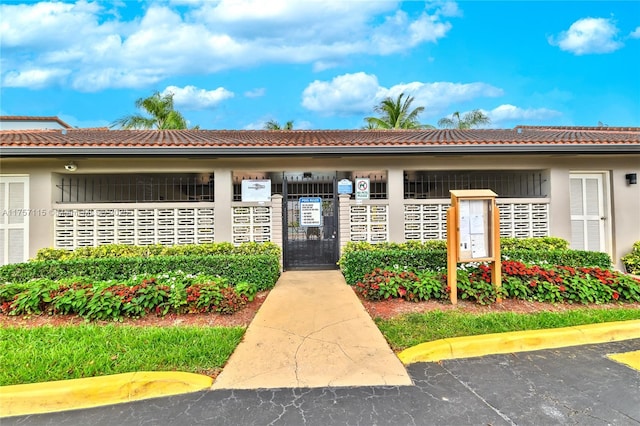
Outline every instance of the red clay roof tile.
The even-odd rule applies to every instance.
[[[240,130],[118,130],[92,129],[0,131],[0,149],[13,148],[119,148],[190,148],[267,148],[370,147],[425,147],[466,145],[480,146],[511,145],[515,146],[610,145],[640,145],[640,128],[580,127],[554,127],[520,126],[513,129],[504,130],[490,129],[455,130],[310,130],[275,131],[259,130],[250,131]]]

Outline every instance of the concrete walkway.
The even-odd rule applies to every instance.
[[[387,385],[394,386],[411,385],[412,381],[403,365],[390,348],[382,335],[339,271],[290,271],[284,273],[259,310],[246,332],[244,338],[213,385],[213,389],[309,388],[316,387],[367,386]]]

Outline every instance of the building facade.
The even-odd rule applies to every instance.
[[[56,116],[0,116],[0,130],[33,130],[40,129],[38,130],[59,129],[71,129],[72,127]]]
[[[107,244],[183,244],[217,242],[271,241],[283,247],[285,269],[335,267],[341,249],[348,241],[397,242],[446,239],[446,214],[452,189],[490,189],[498,194],[501,236],[520,237],[556,236],[570,241],[572,248],[608,252],[620,268],[620,259],[640,237],[640,185],[636,184],[640,165],[640,128],[559,128],[522,126],[511,130],[295,131],[212,131],[194,130],[150,131],[65,130],[63,131],[0,131],[0,199],[3,215],[0,224],[0,263],[20,262],[34,256],[39,249],[49,247],[70,249]]]

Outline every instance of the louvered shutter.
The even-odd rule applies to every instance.
[[[570,198],[571,220],[571,248],[580,250],[599,251],[605,251],[604,226],[603,180],[602,175],[594,174],[572,174],[570,178]]]
[[[0,264],[17,263],[26,261],[28,258],[28,235],[29,213],[28,191],[29,181],[27,176],[0,176],[0,205],[2,209],[0,220]]]

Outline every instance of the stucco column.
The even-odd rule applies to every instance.
[[[233,193],[232,170],[228,169],[216,169],[215,174],[215,181],[214,185],[215,191],[215,242],[232,242],[232,207]]]
[[[29,257],[34,258],[40,248],[54,247],[55,243],[54,227],[56,218],[56,210],[61,206],[54,204],[55,192],[61,190],[56,187],[56,183],[53,178],[53,173],[46,171],[37,170],[29,174],[29,208],[37,212],[46,212],[45,216],[41,214],[29,216]]]
[[[552,168],[549,175],[550,183],[549,227],[550,231],[550,236],[562,238],[570,242],[571,240],[571,225],[570,192],[570,175],[568,169]]]
[[[403,169],[399,169],[388,169],[388,175],[387,190],[389,206],[389,241],[394,242],[401,243],[405,241],[404,234],[404,174]]]
[[[271,232],[272,242],[279,246],[282,250],[283,246],[283,208],[282,202],[283,196],[279,194],[274,194],[271,198],[272,217],[271,222]]]
[[[350,227],[350,208],[351,202],[349,194],[339,194],[339,236],[340,252],[341,254],[345,245],[351,240]]]

